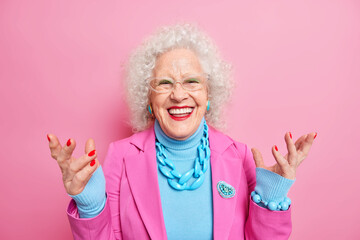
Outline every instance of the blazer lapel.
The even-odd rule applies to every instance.
[[[158,181],[155,142],[155,135],[153,127],[134,135],[130,142],[137,147],[141,151],[131,151],[131,155],[126,156],[125,161],[126,171],[130,187],[139,212],[144,224],[151,239],[167,239],[166,232],[161,203],[159,186]]]
[[[237,197],[237,192],[233,198],[222,198],[217,189],[217,183],[220,181],[224,181],[232,186],[236,189],[241,178],[241,161],[230,154],[223,154],[228,147],[234,143],[224,134],[218,132],[210,127],[209,134],[209,139],[211,154],[212,183],[213,199],[213,221],[214,225],[213,229],[214,231],[213,235],[215,240],[220,239],[228,239],[228,238],[235,214],[236,201]]]

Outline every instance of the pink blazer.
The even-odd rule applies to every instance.
[[[154,128],[152,127],[142,132],[137,133],[128,138],[111,143],[103,165],[103,169],[106,179],[106,186],[107,200],[103,211],[97,216],[93,218],[80,218],[74,200],[70,201],[67,212],[74,239],[134,239],[138,240],[147,239],[161,240],[167,239],[161,203],[159,187],[158,183]],[[214,240],[235,239],[288,239],[292,229],[291,220],[291,208],[286,211],[272,211],[258,206],[248,197],[256,185],[255,166],[251,151],[245,144],[237,142],[209,126],[209,138],[211,153],[213,204],[213,236]],[[233,198],[225,199],[219,195],[216,185],[219,181],[223,181],[235,187],[236,193]]]

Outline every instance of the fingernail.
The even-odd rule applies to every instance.
[[[276,145],[275,146],[275,150],[278,151],[278,149]]]
[[[50,143],[51,139],[50,138],[47,134],[47,138]]]
[[[92,150],[92,151],[88,153],[89,158],[90,157],[94,155],[95,154],[95,150]]]
[[[71,139],[68,139],[67,144],[67,146],[70,146],[71,144]]]
[[[314,140],[316,138],[317,134],[317,132],[314,137]]]
[[[289,134],[291,139],[292,139],[292,135],[290,131]]]
[[[95,159],[93,159],[90,164],[90,166],[94,166],[95,164]]]

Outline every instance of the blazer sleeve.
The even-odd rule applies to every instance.
[[[288,239],[291,233],[292,228],[291,217],[291,205],[288,210],[284,211],[272,211],[266,208],[259,206],[251,200],[250,194],[254,189],[256,184],[256,180],[255,165],[252,153],[250,149],[247,145],[244,145],[245,149],[244,161],[243,164],[249,188],[247,196],[249,199],[249,211],[247,219],[245,225],[245,239],[254,240],[259,240],[257,239],[265,240],[269,239],[274,240],[279,240]]]
[[[76,204],[74,200],[71,200],[67,209],[67,213],[74,239],[77,240],[103,239],[116,240],[122,239],[120,223],[119,200],[120,182],[123,166],[123,158],[121,148],[115,146],[116,142],[110,144],[103,166],[103,169],[106,181],[106,202],[104,208],[100,214],[92,218],[80,218]]]

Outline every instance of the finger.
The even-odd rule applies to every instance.
[[[300,157],[301,155],[300,162],[300,163],[305,159],[309,152],[313,142],[314,142],[315,135],[317,135],[317,133],[315,132],[307,134],[307,135],[302,144],[300,147],[299,152]]]
[[[99,165],[100,165],[98,161],[95,161],[95,162],[92,166],[91,163],[86,165],[84,168],[77,172],[73,179],[72,184],[72,188],[75,189],[79,189],[79,191],[75,194],[81,193],[82,189],[83,190],[93,174],[95,172]]]
[[[68,164],[67,162],[71,157],[76,146],[76,144],[75,140],[70,138],[66,143],[65,145],[61,150],[59,155],[58,156],[58,163],[61,168]]]
[[[93,150],[86,154],[85,154],[79,158],[71,162],[70,169],[73,173],[77,173],[78,172],[97,157],[97,153],[96,150]]]
[[[290,165],[295,165],[296,163],[297,156],[297,152],[295,144],[293,142],[292,137],[290,132],[287,132],[285,135],[285,141],[287,146],[288,154],[288,156],[284,158],[287,159]]]
[[[283,171],[287,166],[288,168],[289,164],[288,161],[284,158],[278,150],[277,146],[275,144],[272,148],[272,153],[276,161]]]
[[[90,138],[86,141],[85,148],[85,154],[89,154],[90,152],[95,151],[95,143],[94,139]],[[95,158],[94,158],[95,160],[97,159]]]
[[[255,162],[256,167],[265,168],[265,167],[262,155],[259,150],[255,149],[257,148],[252,148],[251,151],[253,155],[253,158]]]
[[[51,153],[51,157],[57,160],[58,155],[59,155],[62,148],[62,147],[58,139],[55,135],[51,134],[47,134],[47,137],[49,142],[49,146]]]
[[[296,150],[300,149],[301,145],[306,137],[308,135],[304,135],[300,137],[299,137],[295,143]],[[288,154],[287,154],[284,156],[286,160],[287,158],[288,160]]]
[[[95,143],[94,139],[90,138],[89,138],[86,143],[85,146],[85,154],[87,154],[92,151],[95,150]]]

